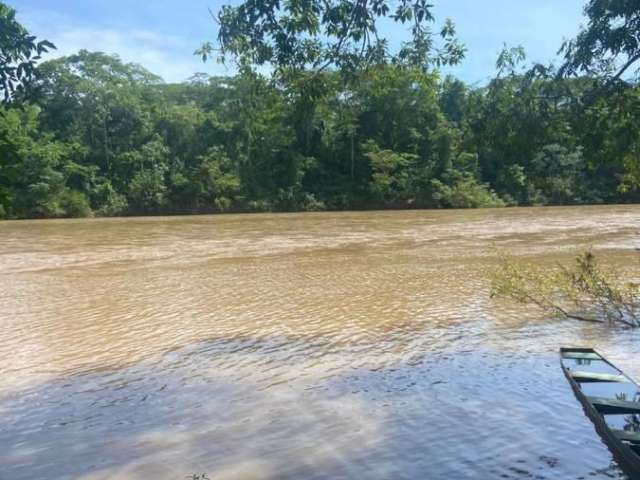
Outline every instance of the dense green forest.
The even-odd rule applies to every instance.
[[[640,87],[636,81],[550,67],[522,68],[523,51],[505,48],[498,59],[495,78],[481,86],[472,86],[440,73],[436,64],[427,68],[418,61],[378,61],[356,69],[337,68],[293,69],[265,75],[245,61],[234,77],[214,77],[198,74],[182,84],[167,84],[137,64],[125,64],[116,57],[83,50],[74,55],[39,63],[32,71],[12,71],[17,83],[29,83],[29,89],[13,89],[0,106],[0,218],[196,213],[234,211],[279,211],[387,208],[452,208],[530,205],[632,202],[640,200]],[[0,36],[1,58],[5,67],[19,63],[20,52],[12,58],[17,39],[26,39],[26,30],[17,29],[12,37]],[[0,3],[0,18],[15,25],[10,8]],[[32,50],[48,49],[30,39]],[[568,52],[578,54],[577,45],[569,45]]]

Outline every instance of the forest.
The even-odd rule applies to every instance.
[[[330,68],[297,68],[280,55],[278,68],[267,73],[258,67],[273,58],[255,58],[259,45],[238,45],[237,38],[249,38],[256,33],[241,29],[231,8],[221,13],[227,50],[238,58],[237,75],[224,77],[196,74],[184,83],[170,85],[138,64],[124,63],[116,56],[84,49],[70,56],[39,62],[33,59],[54,46],[48,42],[37,42],[15,19],[15,11],[0,1],[0,46],[4,99],[0,106],[0,219],[134,215],[401,208],[457,208],[638,202],[640,198],[640,89],[637,79],[618,71],[578,68],[599,59],[579,59],[581,42],[588,43],[588,35],[567,46],[561,66],[528,66],[523,48],[505,48],[497,58],[495,78],[474,87],[441,72],[439,65],[463,61],[464,49],[452,43],[453,26],[447,22],[441,34],[450,57],[429,62],[412,56],[416,49],[403,48],[396,56],[383,56],[361,68],[352,68],[338,61],[354,57],[333,57]],[[638,39],[638,7],[631,6],[617,16],[637,21],[624,26]],[[602,52],[633,59],[633,53],[604,46]],[[381,47],[367,44],[371,59]],[[206,58],[212,51],[206,44],[199,53]],[[362,31],[348,38],[354,42],[363,37]],[[606,15],[586,8],[586,15]],[[587,6],[610,2],[594,0]],[[412,47],[421,46],[419,34]],[[289,29],[300,36],[304,29]],[[253,42],[268,42],[264,35]]]

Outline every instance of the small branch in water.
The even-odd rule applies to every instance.
[[[580,315],[566,313],[565,316],[568,318],[586,322],[597,323],[605,323],[605,321],[600,319],[589,317],[580,316]]]
[[[630,327],[640,327],[640,288],[637,284],[620,282],[610,274],[603,271],[597,264],[593,255],[588,251],[577,256],[575,265],[571,268],[558,264],[555,270],[543,270],[539,268],[520,266],[504,258],[500,269],[493,275],[491,296],[509,298],[524,304],[532,304],[542,309],[564,317],[586,322],[598,323],[620,324]],[[594,312],[591,316],[578,312]]]

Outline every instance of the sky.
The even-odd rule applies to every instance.
[[[50,58],[74,53],[81,49],[117,54],[125,61],[139,63],[168,82],[184,81],[197,72],[219,75],[233,74],[233,68],[211,62],[205,64],[192,53],[206,40],[215,41],[217,30],[208,10],[215,12],[225,3],[239,3],[236,0],[3,0],[17,10],[17,19],[40,39],[48,39],[56,44],[57,50]],[[526,49],[528,62],[547,63],[557,58],[556,53],[563,40],[574,36],[584,21],[582,13],[584,0],[433,0],[437,26],[450,17],[456,25],[458,36],[468,49],[466,57],[462,64],[446,71],[471,84],[484,84],[495,72],[495,60],[503,45],[514,46],[522,45]],[[385,23],[381,32],[393,45],[407,36],[406,28]]]

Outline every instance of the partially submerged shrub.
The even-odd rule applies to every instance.
[[[508,259],[503,259],[500,268],[493,274],[491,296],[509,298],[523,304],[533,304],[548,312],[569,318],[585,321],[618,324],[634,327],[640,326],[640,284],[621,281],[611,272],[606,271],[599,266],[592,252],[585,252],[576,257],[575,264],[570,267],[558,264],[555,269],[544,269],[530,265],[519,265]]]

